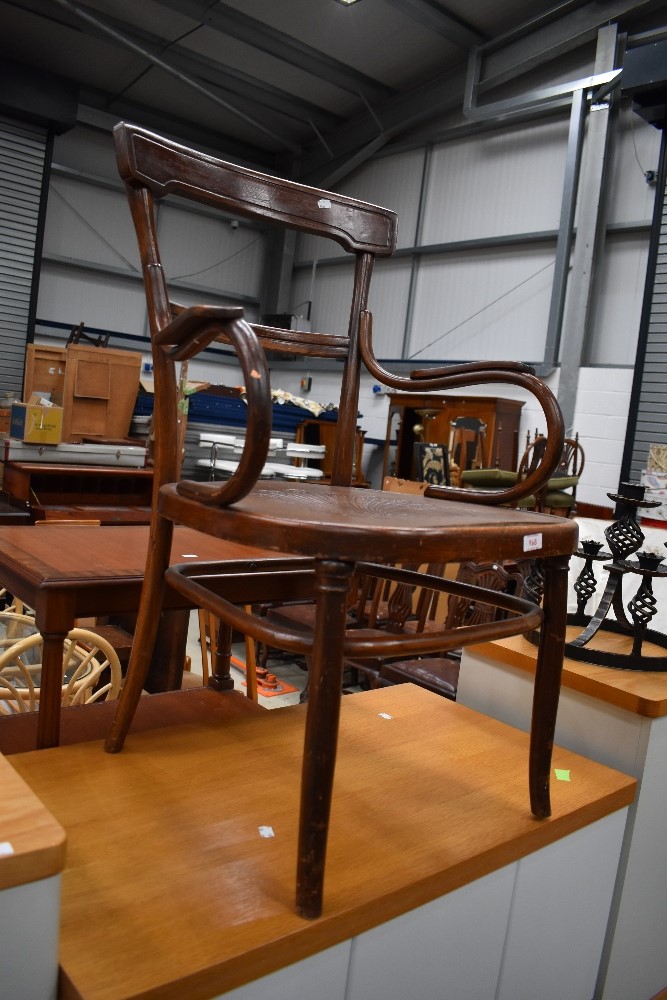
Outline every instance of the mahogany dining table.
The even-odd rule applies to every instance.
[[[41,690],[37,731],[37,750],[59,745],[63,642],[78,618],[131,614],[139,608],[150,530],[145,525],[111,526],[56,524],[45,527],[32,525],[0,527],[0,585],[35,611],[35,625],[43,637]],[[172,564],[191,562],[224,562],[227,574],[219,589],[230,600],[241,603],[309,596],[309,560],[233,543],[176,524],[172,548]],[[192,606],[186,598],[167,586],[162,626],[167,631],[167,647],[171,644],[176,657],[164,655],[164,662],[152,668],[148,690],[155,691],[175,690],[181,686],[187,629],[169,628],[169,614],[185,619]]]

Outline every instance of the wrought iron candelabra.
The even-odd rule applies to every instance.
[[[660,501],[645,500],[645,488],[639,484],[623,483],[619,494],[607,494],[618,506],[618,518],[604,531],[610,552],[603,550],[603,543],[591,540],[583,540],[575,555],[585,561],[574,585],[577,601],[577,610],[568,616],[568,625],[583,626],[576,638],[566,643],[565,654],[568,658],[609,667],[650,671],[667,671],[667,655],[646,655],[643,648],[645,641],[667,651],[667,635],[648,627],[657,610],[657,601],[653,592],[653,579],[667,576],[667,566],[663,565],[664,557],[657,553],[640,551],[646,537],[637,521],[637,512],[659,506]],[[590,642],[601,631],[632,637],[632,649],[623,653],[592,647]],[[603,594],[593,615],[586,615],[585,608],[596,589],[596,579],[593,567],[594,562],[605,562],[604,569],[608,575]],[[631,581],[640,576],[639,588],[626,606],[623,599],[624,580]],[[615,619],[607,618],[610,610],[614,612]],[[628,558],[636,553],[635,559]]]

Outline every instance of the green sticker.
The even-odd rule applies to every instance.
[[[558,781],[570,781],[570,770],[556,769],[553,770]]]

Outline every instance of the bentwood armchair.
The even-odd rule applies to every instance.
[[[106,749],[112,753],[121,750],[144,684],[167,577],[171,585],[220,619],[259,641],[308,656],[311,668],[302,775],[295,907],[304,918],[321,914],[326,849],[336,752],[344,657],[383,655],[414,656],[541,628],[529,761],[530,804],[536,818],[550,815],[549,772],[559,690],[566,617],[567,568],[578,530],[573,522],[498,506],[540,488],[549,477],[562,452],[562,418],[552,393],[524,364],[510,362],[481,362],[420,370],[407,377],[391,374],[376,360],[367,301],[374,260],[393,254],[398,223],[393,212],[343,195],[312,188],[215,159],[123,122],[114,129],[119,169],[125,184],[139,244],[154,356],[155,402],[155,491],[144,590],[127,677]],[[429,392],[475,384],[511,384],[532,394],[542,409],[548,429],[548,444],[540,464],[524,481],[497,495],[430,485],[422,497],[351,488],[361,366],[378,382],[401,391]],[[230,213],[337,241],[354,261],[348,331],[342,334],[293,331],[249,325],[240,308],[200,305],[184,308],[171,301],[161,260],[154,214],[154,201],[172,193],[221,209],[225,225]],[[506,613],[476,626],[410,635],[345,629],[350,587],[368,564],[413,564],[524,559],[531,555],[542,561],[543,605],[433,576],[428,586],[490,604]],[[342,383],[330,484],[257,481],[266,457],[271,427],[270,384],[264,348],[302,358],[317,357],[341,361]],[[246,444],[235,474],[223,482],[178,481],[175,363],[192,358],[215,340],[231,346],[238,357],[248,401]],[[168,567],[174,522],[224,538],[294,555],[308,577],[317,608],[313,631],[275,627],[243,609],[248,599],[234,567],[221,565]],[[271,572],[260,564],[257,571],[267,582]]]

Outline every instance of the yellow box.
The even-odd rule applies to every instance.
[[[14,403],[12,406],[10,424],[10,436],[30,443],[51,444],[61,443],[63,419],[63,408],[58,406],[47,406],[28,403]]]

